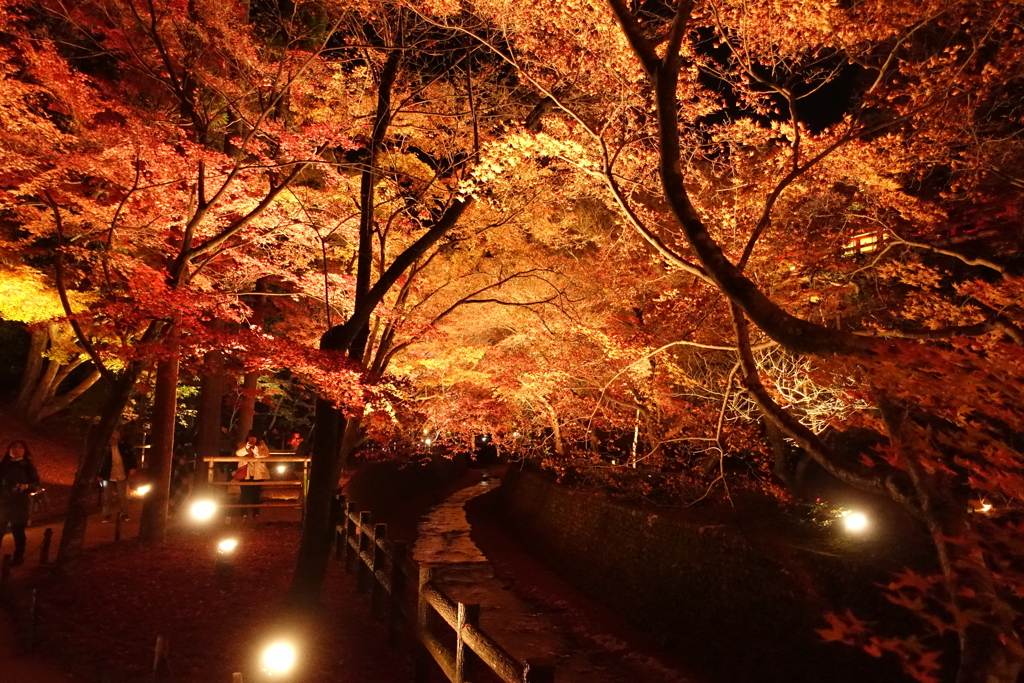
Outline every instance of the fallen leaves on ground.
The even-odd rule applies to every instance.
[[[247,682],[262,680],[257,663],[260,651],[276,638],[296,638],[301,645],[300,660],[303,666],[296,679],[308,682],[396,683],[408,681],[412,671],[404,652],[389,649],[383,627],[370,619],[368,598],[356,593],[353,580],[336,565],[330,566],[324,592],[326,609],[307,620],[284,617],[280,606],[290,579],[300,532],[296,524],[221,527],[215,531],[176,530],[159,546],[131,540],[90,550],[75,573],[47,585],[41,590],[44,648],[79,669],[87,670],[102,680],[151,681],[155,643],[159,635],[168,639],[171,678],[176,683],[231,682],[233,672],[242,672]],[[215,569],[216,541],[229,536],[239,539],[232,575],[219,577]]]

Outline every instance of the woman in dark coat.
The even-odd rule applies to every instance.
[[[16,440],[9,445],[5,455],[0,462],[0,547],[9,523],[15,545],[13,565],[23,564],[26,540],[25,530],[30,516],[31,494],[39,488],[39,477],[26,444],[22,441]]]

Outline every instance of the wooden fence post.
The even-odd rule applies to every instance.
[[[43,537],[42,544],[40,548],[40,559],[39,561],[40,565],[48,565],[53,533],[53,528],[46,528]]]
[[[345,572],[352,573],[351,560],[352,550],[350,540],[356,537],[356,532],[355,523],[352,518],[355,513],[355,504],[350,502],[346,504],[345,513],[345,536],[343,560]]]
[[[397,643],[401,630],[402,611],[404,602],[405,577],[404,568],[408,546],[406,541],[395,541],[392,546],[390,573],[390,581],[392,589],[386,615],[389,633],[389,642],[393,645]]]
[[[383,570],[385,563],[385,554],[381,545],[387,536],[387,525],[383,523],[379,523],[374,526],[372,541],[372,551],[371,555],[372,563],[370,567],[371,579],[370,589],[371,603],[371,615],[375,616],[380,614],[380,596],[383,590],[377,576],[377,570]]]
[[[340,515],[335,521],[334,533],[335,541],[334,560],[339,561],[343,559],[344,555],[344,548],[346,539],[344,533],[346,526],[346,520],[345,516],[346,512],[345,495],[337,495],[337,509]],[[342,530],[339,534],[339,526]]]
[[[416,630],[417,638],[415,660],[415,673],[414,680],[418,683],[428,683],[430,676],[430,665],[432,657],[425,644],[425,639],[429,631],[429,621],[431,606],[426,597],[425,586],[433,580],[433,568],[428,566],[420,566],[419,573],[417,600],[417,615]]]
[[[478,604],[466,604],[459,602],[457,606],[456,655],[455,683],[464,683],[469,678],[473,678],[474,660],[474,653],[466,647],[463,639],[465,625],[478,626],[480,609]]]
[[[554,683],[555,678],[554,673],[554,666],[547,662],[531,659],[526,661],[524,669],[524,683]]]
[[[359,519],[357,531],[357,551],[356,555],[357,571],[357,590],[364,593],[366,589],[366,566],[363,560],[363,554],[369,550],[368,545],[368,540],[369,536],[365,533],[365,527],[372,524],[371,512],[367,511],[361,511],[359,515]]]
[[[13,560],[13,555],[9,554],[4,554],[0,563],[0,594],[6,592],[10,578],[10,574]]]

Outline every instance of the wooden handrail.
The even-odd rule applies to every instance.
[[[252,462],[275,463],[302,463],[301,476],[298,480],[284,480],[276,479],[254,480],[247,479],[241,480],[230,479],[226,481],[214,481],[214,469],[212,465],[207,467],[207,486],[226,486],[298,487],[299,491],[298,500],[294,502],[262,502],[254,504],[221,504],[222,509],[244,508],[297,507],[302,509],[303,517],[305,513],[305,499],[310,463],[310,456],[297,456],[291,451],[271,451],[270,457],[260,458],[245,456],[215,456],[201,459],[206,463],[232,463],[239,464]]]
[[[406,543],[390,541],[385,524],[373,524],[369,511],[358,511],[354,503],[345,504],[343,496],[338,496],[344,514],[335,529],[336,539],[335,559],[344,561],[345,571],[351,573],[350,558],[355,561],[359,588],[368,590],[371,596],[372,613],[377,614],[379,601],[384,600],[387,606],[386,614],[392,638],[406,625],[415,635],[421,652],[417,657],[416,681],[426,680],[425,662],[433,659],[451,683],[466,683],[471,677],[472,664],[478,661],[490,668],[504,683],[554,683],[554,667],[533,661],[519,662],[479,626],[479,606],[454,602],[434,583],[432,567],[418,567],[408,556]],[[454,651],[433,634],[430,628],[430,612],[436,612],[456,633],[456,647]],[[410,603],[405,593],[406,585],[415,586],[416,617],[412,617],[406,607]]]
[[[269,457],[261,458],[246,456],[222,456],[208,457],[201,459],[205,462],[247,462],[251,461],[258,462],[307,462],[311,459],[307,456],[296,456],[293,454],[285,454],[275,455],[272,452]]]

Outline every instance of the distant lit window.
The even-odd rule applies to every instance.
[[[844,245],[843,252],[843,256],[852,256],[860,254],[867,254],[877,251],[885,240],[885,235],[877,232],[867,232],[855,235]]]

